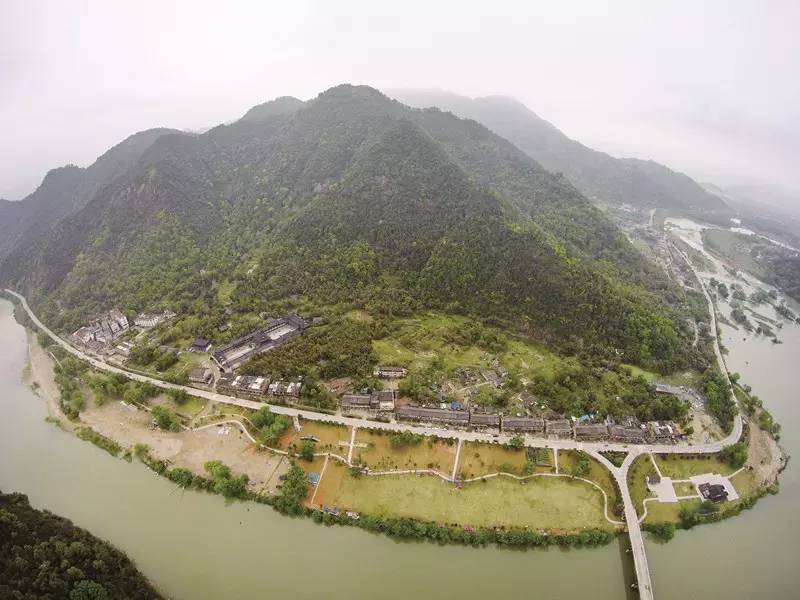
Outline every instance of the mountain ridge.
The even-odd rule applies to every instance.
[[[338,85],[293,110],[266,111],[262,118],[233,122],[199,135],[171,132],[157,136],[124,173],[105,186],[80,210],[62,219],[49,234],[14,252],[0,264],[0,278],[26,292],[51,322],[66,329],[113,303],[132,311],[162,306],[215,319],[223,310],[213,290],[222,282],[233,287],[232,310],[258,313],[298,295],[311,301],[372,306],[378,312],[433,307],[495,319],[552,341],[620,349],[634,362],[675,366],[686,361],[679,349],[687,340],[670,303],[679,303],[679,294],[630,244],[615,226],[565,179],[548,172],[532,158],[484,126],[443,112],[411,109],[370,87]]]
[[[707,192],[703,187],[686,175],[672,170],[654,161],[631,158],[616,158],[606,153],[594,150],[562,133],[557,127],[539,116],[517,100],[506,96],[492,96],[471,98],[447,92],[419,90],[392,90],[391,94],[410,105],[419,107],[433,106],[450,111],[459,116],[480,122],[507,139],[551,171],[561,172],[588,198],[617,205],[624,204],[646,208],[661,208],[691,214],[704,213],[708,216],[719,218],[729,216],[732,212],[723,200]]]

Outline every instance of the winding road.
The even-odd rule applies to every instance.
[[[647,453],[668,453],[679,454],[716,453],[738,441],[742,432],[742,416],[736,414],[730,435],[722,440],[698,445],[645,444],[637,445],[606,443],[580,442],[576,440],[555,440],[524,436],[526,446],[530,447],[583,450],[605,465],[617,481],[624,505],[626,523],[632,547],[640,598],[649,600],[654,598],[643,538],[639,524],[639,520],[627,484],[628,469],[638,456]],[[69,353],[103,371],[122,374],[133,380],[152,384],[165,389],[181,389],[190,394],[218,403],[234,405],[256,410],[266,405],[274,412],[304,419],[331,422],[351,427],[381,429],[392,431],[405,431],[465,441],[471,441],[508,443],[513,436],[505,433],[497,435],[398,423],[387,423],[337,415],[332,415],[242,399],[207,390],[174,384],[117,367],[89,355],[71,345],[44,325],[32,311],[25,297],[7,288],[5,291],[19,300],[21,305],[36,326]],[[708,301],[711,318],[711,330],[714,334],[714,350],[721,370],[730,386],[730,382],[717,337],[715,307],[697,272],[687,257],[682,255],[694,272]],[[621,467],[614,466],[600,453],[608,451],[628,453]]]

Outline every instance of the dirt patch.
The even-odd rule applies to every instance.
[[[68,424],[59,407],[60,393],[55,382],[54,371],[55,362],[47,350],[41,347],[35,335],[27,330],[29,367],[26,371],[26,383],[32,387],[37,395],[45,401],[49,416]]]
[[[694,431],[690,439],[694,443],[701,444],[710,443],[724,438],[724,434],[721,428],[715,419],[705,412],[692,409],[690,412],[691,418],[690,424]]]
[[[776,481],[782,462],[782,452],[780,447],[771,436],[759,428],[752,422],[749,428],[749,444],[747,466],[751,468],[755,479],[759,486],[768,485]]]

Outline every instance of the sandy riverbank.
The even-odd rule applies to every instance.
[[[151,428],[152,418],[148,411],[125,404],[117,400],[108,400],[99,407],[88,392],[78,423],[70,422],[60,410],[58,389],[53,372],[55,361],[48,351],[40,346],[36,337],[28,332],[29,366],[26,372],[26,381],[46,404],[49,416],[59,422],[64,429],[73,430],[78,426],[87,426],[108,438],[112,439],[125,449],[130,449],[138,443],[149,445],[153,456],[170,462],[173,466],[186,468],[197,474],[205,475],[203,466],[207,461],[220,460],[229,466],[235,474],[247,473],[255,491],[274,492],[280,476],[288,470],[288,462],[284,457],[257,450],[236,426],[210,427],[195,431],[167,432]],[[161,397],[153,399],[152,404],[170,404],[168,399]],[[203,414],[213,412],[215,408],[212,402],[201,410]]]

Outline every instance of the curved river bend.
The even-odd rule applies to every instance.
[[[220,497],[196,492],[185,492],[137,464],[116,459],[46,422],[45,404],[21,380],[27,357],[25,331],[13,320],[11,303],[0,299],[0,385],[3,414],[0,425],[0,490],[27,493],[33,505],[65,516],[125,551],[165,595],[180,600],[240,599],[258,597],[327,598],[337,599],[433,597],[481,598],[532,596],[550,599],[619,600],[628,594],[625,582],[632,579],[630,560],[624,555],[621,542],[600,549],[515,551],[490,548],[477,549],[418,542],[403,543],[353,528],[318,526],[309,520],[284,518],[268,507],[249,503],[226,504]],[[725,522],[680,533],[667,545],[647,543],[656,599],[698,598],[790,598],[798,596],[800,572],[794,564],[800,555],[800,520],[796,515],[800,491],[796,463],[791,462],[781,481],[781,494],[761,500],[755,509]],[[785,343],[780,346],[724,328],[724,341],[730,350],[728,361],[766,402],[783,427],[783,442],[791,454],[800,443],[800,406],[795,401],[800,338],[800,327],[786,327],[780,336]]]

